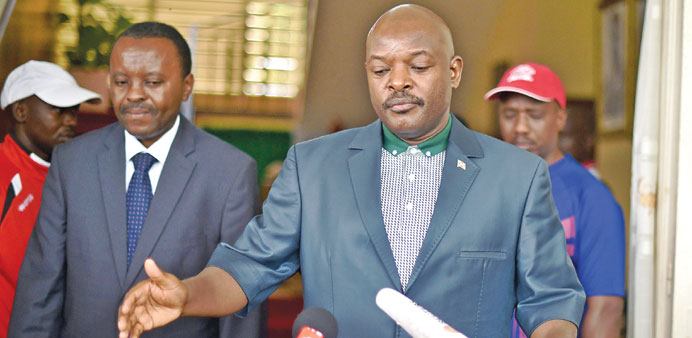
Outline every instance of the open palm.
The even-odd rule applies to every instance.
[[[126,295],[120,307],[118,315],[118,327],[120,331],[120,338],[137,337],[143,332],[162,326],[180,317],[188,294],[187,290],[183,283],[176,277],[159,269],[152,259],[146,259],[145,264],[145,271],[150,278],[135,285]]]

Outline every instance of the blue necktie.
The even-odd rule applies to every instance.
[[[127,220],[127,263],[129,268],[142,228],[144,222],[146,218],[151,200],[153,196],[148,171],[156,160],[153,156],[147,153],[141,152],[132,157],[135,169],[129,184],[126,196]]]

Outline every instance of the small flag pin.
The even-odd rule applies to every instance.
[[[461,160],[458,159],[457,162],[457,167],[463,169],[461,170],[466,170],[466,163]]]

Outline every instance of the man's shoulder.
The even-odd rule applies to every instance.
[[[6,142],[0,142],[0,172],[12,171],[16,171],[16,166],[12,160],[9,155],[12,151],[9,150],[8,147],[17,146]]]
[[[78,136],[66,142],[56,146],[56,150],[59,149],[61,154],[71,154],[84,158],[85,155],[91,155],[92,153],[101,151],[102,147],[110,142],[109,138],[113,137],[113,133],[121,132],[121,135],[124,139],[123,129],[117,121],[101,128],[93,130]]]
[[[318,137],[298,143],[294,146],[297,151],[299,148],[301,153],[311,154],[309,156],[317,156],[321,154],[327,156],[338,156],[342,153],[346,153],[350,145],[358,138],[381,137],[381,135],[373,132],[371,124],[367,126],[352,128],[329,134]]]
[[[7,183],[14,175],[20,171],[18,167],[11,161],[7,154],[0,150],[0,185],[1,183],[0,189],[7,188]],[[2,147],[2,143],[0,143],[0,147]]]
[[[560,166],[554,169],[551,165],[551,178],[561,181],[561,186],[568,192],[580,201],[601,201],[597,204],[600,208],[610,204],[610,202],[617,204],[612,193],[606,185],[594,176],[585,168],[573,158],[566,156]]]
[[[254,162],[254,159],[249,155],[228,142],[223,140],[216,136],[194,125],[190,124],[189,127],[189,131],[195,140],[195,151],[196,155],[203,159],[209,159],[215,162],[225,162],[222,164],[226,165],[230,163],[247,163]]]
[[[567,154],[561,161],[550,167],[551,172],[553,172],[555,177],[560,179],[565,182],[566,186],[572,189],[587,190],[605,188],[604,184],[578,162]]]
[[[496,167],[503,170],[517,170],[522,169],[535,171],[537,166],[543,161],[540,157],[534,154],[491,136],[475,131],[469,131],[475,138],[478,142],[483,152],[483,159],[489,166]]]
[[[320,147],[326,145],[332,145],[343,144],[348,145],[355,137],[361,133],[366,131],[370,126],[370,125],[367,126],[351,128],[318,137],[298,143],[297,145],[301,145],[301,147]]]

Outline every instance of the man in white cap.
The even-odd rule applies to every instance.
[[[6,80],[0,99],[2,109],[11,115],[12,127],[0,145],[0,220],[0,337],[6,337],[16,285],[18,272],[23,258],[26,246],[37,216],[40,204],[42,187],[50,164],[52,149],[58,144],[70,140],[75,134],[75,127],[77,123],[77,112],[80,104],[87,101],[101,101],[100,95],[79,86],[73,77],[59,66],[49,62],[31,60],[12,71]]]
[[[563,154],[558,146],[559,133],[564,128],[567,116],[565,91],[559,77],[546,66],[534,63],[524,63],[511,68],[506,72],[497,86],[485,95],[486,100],[499,99],[498,116],[502,137],[506,141],[542,157],[548,163],[553,198],[565,232],[567,252],[571,258],[587,297],[583,319],[579,328],[581,337],[619,337],[624,300],[625,250],[624,223],[622,210],[606,186],[593,176],[569,154]],[[514,320],[511,330],[511,336],[517,338],[527,337]]]

